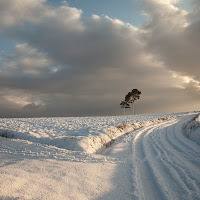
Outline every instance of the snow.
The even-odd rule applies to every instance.
[[[61,199],[97,199],[101,200],[114,199],[134,199],[138,200],[147,199],[183,199],[196,200],[200,199],[200,147],[198,142],[200,133],[199,124],[199,115],[196,113],[176,113],[174,114],[156,114],[114,117],[58,118],[32,118],[0,119],[0,134],[5,136],[0,138],[0,178],[1,182],[0,187],[0,199]]]
[[[188,138],[197,143],[200,145],[200,114],[197,114],[191,121],[187,122],[184,126],[185,130],[185,134]]]
[[[22,139],[41,144],[45,144],[54,146],[70,150],[79,151],[84,151],[88,153],[93,153],[102,148],[106,144],[112,141],[118,137],[128,132],[141,127],[154,123],[159,122],[158,118],[170,118],[179,114],[148,114],[150,115],[130,116],[123,116],[101,117],[79,117],[71,118],[73,117],[64,118],[30,118],[0,119],[0,135],[5,133],[10,137],[17,139]],[[116,128],[120,126],[124,128]]]

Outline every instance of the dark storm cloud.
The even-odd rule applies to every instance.
[[[119,104],[127,92],[136,87],[142,92],[141,99],[136,103],[140,113],[151,112],[169,112],[193,109],[190,102],[200,107],[198,101],[199,97],[198,66],[199,59],[196,54],[198,49],[197,41],[198,13],[191,15],[174,7],[169,3],[162,4],[158,1],[149,0],[144,2],[144,6],[149,19],[141,29],[125,24],[119,20],[94,15],[87,19],[82,17],[80,10],[64,6],[56,8],[46,6],[42,0],[27,0],[20,4],[21,0],[17,0],[19,6],[12,6],[13,0],[1,1],[0,6],[5,6],[8,12],[1,14],[0,21],[2,27],[2,33],[13,39],[20,42],[8,56],[1,58],[0,77],[0,86],[2,99],[0,105],[2,111],[0,116],[9,115],[5,108],[10,106],[9,113],[14,112],[19,116],[64,116],[105,115],[120,114]],[[193,78],[185,78],[177,74],[189,76]],[[170,27],[168,22],[173,22]],[[190,46],[185,48],[189,42]]]

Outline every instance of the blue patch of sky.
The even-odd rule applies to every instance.
[[[13,48],[17,43],[16,41],[8,39],[4,36],[1,36],[0,34],[0,57],[6,56],[7,54],[7,52],[11,51]]]
[[[8,39],[4,36],[1,36],[0,34],[0,44],[3,46],[7,45],[6,46],[5,50],[9,50],[12,49],[13,45],[17,44],[16,43],[15,41]]]
[[[141,0],[90,0],[68,0],[66,1],[70,7],[74,7],[83,11],[83,16],[88,17],[89,17],[93,14],[100,15],[98,16],[106,15],[112,18],[116,18],[126,23],[129,23],[135,26],[140,26],[144,21],[146,17],[142,15],[141,8]],[[58,6],[62,5],[63,0],[48,0],[48,4],[54,6]]]
[[[176,4],[177,7],[184,10],[190,11],[191,9],[191,5],[193,0],[184,0]]]

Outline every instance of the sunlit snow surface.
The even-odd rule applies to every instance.
[[[0,119],[0,129],[6,129],[23,133],[29,134],[36,137],[48,137],[69,136],[86,136],[90,134],[95,135],[102,133],[103,129],[107,128],[111,126],[116,126],[120,124],[130,124],[134,122],[147,121],[155,119],[162,117],[166,117],[178,114],[145,114],[143,115],[139,115],[117,116],[95,117],[64,117],[58,118],[60,117],[50,118],[9,118],[11,119],[6,118]]]
[[[34,199],[41,200],[45,199],[52,200],[92,200],[96,199],[101,200],[113,200],[128,199],[141,200],[148,199],[169,200],[173,199],[182,200],[200,200],[200,145],[200,119],[197,111],[192,113],[158,114],[127,116],[105,117],[61,118],[32,118],[0,119],[0,142],[0,200],[30,200]]]
[[[141,127],[136,123],[142,122],[148,123],[149,121],[154,120],[165,117],[173,116],[177,116],[178,112],[173,114],[149,114],[139,115],[117,116],[95,117],[76,117],[36,118],[15,118],[9,119],[5,118],[0,120],[0,133],[7,131],[9,135],[9,137],[13,137],[15,139],[21,139],[33,142],[50,145],[70,150],[81,151],[85,151],[89,153],[93,153],[94,152],[112,139],[114,139],[124,133],[122,130],[117,130],[116,127],[121,124],[136,124],[136,128]],[[134,129],[129,128],[126,132],[133,130]],[[112,133],[109,132],[111,129]]]

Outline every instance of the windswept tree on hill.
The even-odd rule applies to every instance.
[[[133,102],[134,104],[134,101],[139,99],[141,94],[141,92],[137,89],[133,89],[132,91],[128,93],[125,97],[125,101],[122,101],[120,104],[122,109],[123,107],[124,109],[124,113],[125,115],[125,110],[126,108],[130,108],[130,104],[132,104],[133,110],[133,114],[135,114],[134,107]]]

